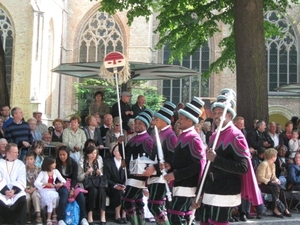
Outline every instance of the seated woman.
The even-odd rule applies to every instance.
[[[122,164],[122,159],[121,155],[119,151],[119,146],[117,142],[113,142],[110,147],[110,151],[114,156],[114,158],[109,160],[105,161],[104,168],[104,173],[106,174],[108,181],[108,186],[110,201],[110,205],[115,208],[115,219],[116,223],[121,224],[123,224],[127,222],[126,217],[126,213],[123,209],[122,212],[122,218],[121,215],[121,199],[125,190],[125,171],[121,164]]]
[[[295,155],[294,162],[295,162],[294,164],[290,164],[289,167],[288,172],[288,176],[287,181],[288,179],[287,189],[290,190],[296,191],[300,191],[300,152],[297,152]]]
[[[128,139],[126,130],[123,129],[122,134],[124,135],[121,135],[120,120],[120,118],[119,117],[115,117],[113,120],[114,126],[108,131],[107,131],[106,135],[106,139],[105,143],[106,147],[110,147],[110,144],[113,142],[118,142],[120,151],[122,152],[122,143],[123,141],[125,147],[127,145]],[[114,157],[112,156],[114,155],[110,154],[111,157]]]
[[[87,177],[91,175],[94,176],[102,176],[103,174],[103,162],[102,158],[98,155],[98,151],[96,147],[91,145],[86,148],[84,154],[83,159],[84,160],[79,162],[78,179],[82,183],[86,176]],[[88,193],[87,194],[87,202],[88,220],[89,224],[93,224],[93,211],[96,207],[97,208],[96,204],[99,204],[101,220],[101,225],[105,225],[106,223],[105,213],[106,203],[106,192],[105,188],[101,187],[92,187],[87,189]],[[99,196],[98,198],[96,197]]]
[[[56,119],[52,122],[54,128],[50,133],[52,137],[52,142],[60,142],[64,141],[62,140],[62,136],[64,127],[64,121],[58,118]]]
[[[280,185],[280,181],[276,176],[275,170],[275,166],[274,162],[276,161],[277,157],[277,150],[273,148],[272,148],[265,150],[265,159],[262,163],[261,162],[257,168],[256,175],[258,183],[260,188],[263,193],[268,193],[272,194],[272,202],[273,216],[281,218],[285,218],[284,217],[280,212],[276,205],[276,200],[279,199],[282,201],[286,208],[284,215],[288,217],[291,217],[291,215],[287,208],[287,204],[284,190],[282,189]]]
[[[65,217],[65,209],[69,200],[71,201],[75,199],[80,207],[80,217],[81,225],[88,225],[87,219],[87,215],[85,205],[85,198],[83,192],[86,193],[87,191],[78,187],[77,181],[78,169],[78,165],[75,160],[70,157],[70,153],[66,146],[60,146],[57,153],[56,168],[62,175],[66,180],[66,185],[62,186],[57,190],[59,194],[59,201],[57,213],[58,225],[65,225],[64,219]]]

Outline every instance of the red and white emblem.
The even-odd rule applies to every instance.
[[[119,52],[112,52],[108,54],[107,54],[104,60],[104,66],[108,71],[113,73],[115,68],[116,70],[117,68],[117,72],[119,72],[123,70],[126,63],[126,61],[124,55]]]

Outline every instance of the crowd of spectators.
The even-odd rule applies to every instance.
[[[7,155],[10,155],[13,148],[7,143],[14,143],[18,149],[18,158],[26,164],[26,175],[27,223],[32,220],[31,210],[35,213],[34,218],[38,224],[42,222],[41,212],[46,206],[47,214],[47,225],[58,222],[58,225],[64,225],[65,213],[64,209],[70,200],[76,200],[80,208],[80,224],[86,225],[93,223],[93,213],[96,209],[100,209],[100,220],[102,225],[106,224],[106,213],[107,198],[115,211],[115,221],[119,224],[127,223],[126,216],[121,206],[121,197],[125,187],[125,179],[124,170],[121,166],[122,151],[129,139],[136,135],[134,127],[134,118],[141,112],[145,110],[145,97],[141,95],[137,97],[137,101],[131,108],[130,103],[131,93],[122,91],[120,100],[121,114],[119,116],[118,103],[114,104],[111,110],[103,100],[104,94],[99,91],[94,94],[95,101],[90,107],[90,114],[85,119],[86,126],[82,128],[80,117],[75,115],[66,121],[59,118],[55,119],[49,127],[42,122],[42,112],[36,112],[25,122],[22,108],[16,107],[11,109],[7,106],[1,106],[0,127],[0,160],[0,165],[8,160]],[[252,162],[262,194],[270,194],[272,203],[271,209],[275,217],[292,216],[288,210],[285,192],[292,190],[300,190],[300,157],[299,120],[286,122],[283,132],[280,125],[272,121],[267,126],[264,120],[254,120],[253,129],[246,131],[243,117],[239,116],[234,119],[235,126],[242,131],[247,140],[252,157]],[[194,126],[199,134],[203,143],[208,145],[210,137],[216,128],[211,118],[203,119],[199,117],[199,123]],[[107,176],[108,182],[107,187],[91,188],[85,188],[79,184],[83,182],[86,176],[92,175]],[[245,201],[245,205],[239,207],[240,221],[246,221],[250,216],[250,203]],[[177,111],[185,106],[179,102],[172,118],[172,125],[177,136],[182,132],[177,128]],[[258,220],[262,217],[265,206],[256,206]],[[280,212],[276,203],[278,199],[286,206],[285,212]],[[12,219],[0,214],[0,223]],[[154,123],[151,123],[148,133],[152,136]],[[6,207],[1,204],[0,208]]]

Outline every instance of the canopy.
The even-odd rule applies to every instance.
[[[129,62],[130,64],[131,78],[134,80],[158,80],[175,79],[179,79],[184,78],[195,75],[200,75],[201,73],[194,70],[189,69],[185,67],[177,65],[171,65],[152,63],[133,62]],[[99,75],[101,66],[103,62],[87,62],[83,63],[65,63],[58,66],[51,71],[62,74],[76,77],[81,78],[101,78]]]
[[[282,87],[275,88],[275,90],[282,92],[289,92],[296,93],[300,94],[300,83],[295,83],[293,84],[289,84],[281,86]]]

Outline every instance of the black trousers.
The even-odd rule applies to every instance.
[[[275,185],[277,184],[267,185],[263,184],[259,185],[259,189],[260,188],[262,193],[272,194],[272,209],[274,210],[276,206],[276,199],[278,199],[278,198],[282,201],[286,208],[288,208],[286,199],[285,192],[281,187],[280,185]]]
[[[1,201],[0,202],[0,224],[8,223],[11,224],[18,225],[22,225],[26,224],[26,200],[26,196],[21,196],[13,205],[9,206],[8,206]]]

